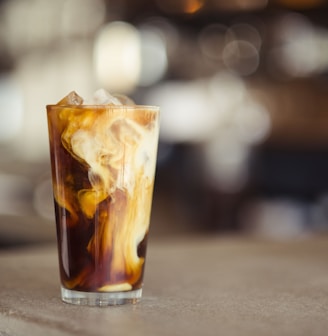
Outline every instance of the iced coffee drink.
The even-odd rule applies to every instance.
[[[60,273],[62,289],[62,299],[68,303],[95,305],[107,305],[138,301],[141,296],[154,181],[159,127],[159,108],[134,105],[128,98],[121,96],[112,96],[101,91],[101,103],[97,94],[91,103],[85,102],[74,91],[57,104],[47,106],[53,186],[58,244]]]

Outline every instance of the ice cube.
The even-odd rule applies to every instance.
[[[85,102],[85,104],[96,105],[122,105],[122,104],[119,99],[115,97],[109,93],[104,89],[99,89],[94,93],[92,98],[90,102],[89,101]]]
[[[69,105],[79,105],[83,104],[83,98],[78,95],[75,91],[73,91],[59,101],[56,105],[62,106]]]
[[[135,104],[135,103],[132,99],[125,95],[116,93],[111,95],[113,96],[120,101],[122,105],[129,105],[134,106]]]

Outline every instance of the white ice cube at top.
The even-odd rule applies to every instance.
[[[106,105],[110,104],[117,105],[122,105],[120,101],[104,89],[98,89],[93,95],[90,105]],[[85,102],[84,104],[89,104],[89,102]]]
[[[111,94],[104,89],[99,89],[94,93],[92,98],[90,101],[86,100],[83,104],[88,105],[135,105],[135,103],[128,97],[124,95],[118,94]]]

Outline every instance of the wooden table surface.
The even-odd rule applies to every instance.
[[[59,296],[59,282],[56,249],[54,245],[13,250],[0,251],[0,336],[53,335],[157,335],[244,335],[289,335],[328,335],[328,237],[321,236],[290,242],[269,242],[247,238],[217,237],[201,237],[179,238],[151,241],[149,246],[143,299],[139,304],[100,308],[96,307],[82,307],[62,303]]]

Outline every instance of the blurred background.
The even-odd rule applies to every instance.
[[[45,104],[55,103],[73,89],[87,99],[99,88],[128,95],[139,104],[157,105],[161,106],[161,129],[153,207],[151,232],[154,237],[191,234],[239,234],[286,240],[328,232],[328,7],[324,0],[41,0],[0,0],[0,248],[21,244],[54,241],[55,237]]]

